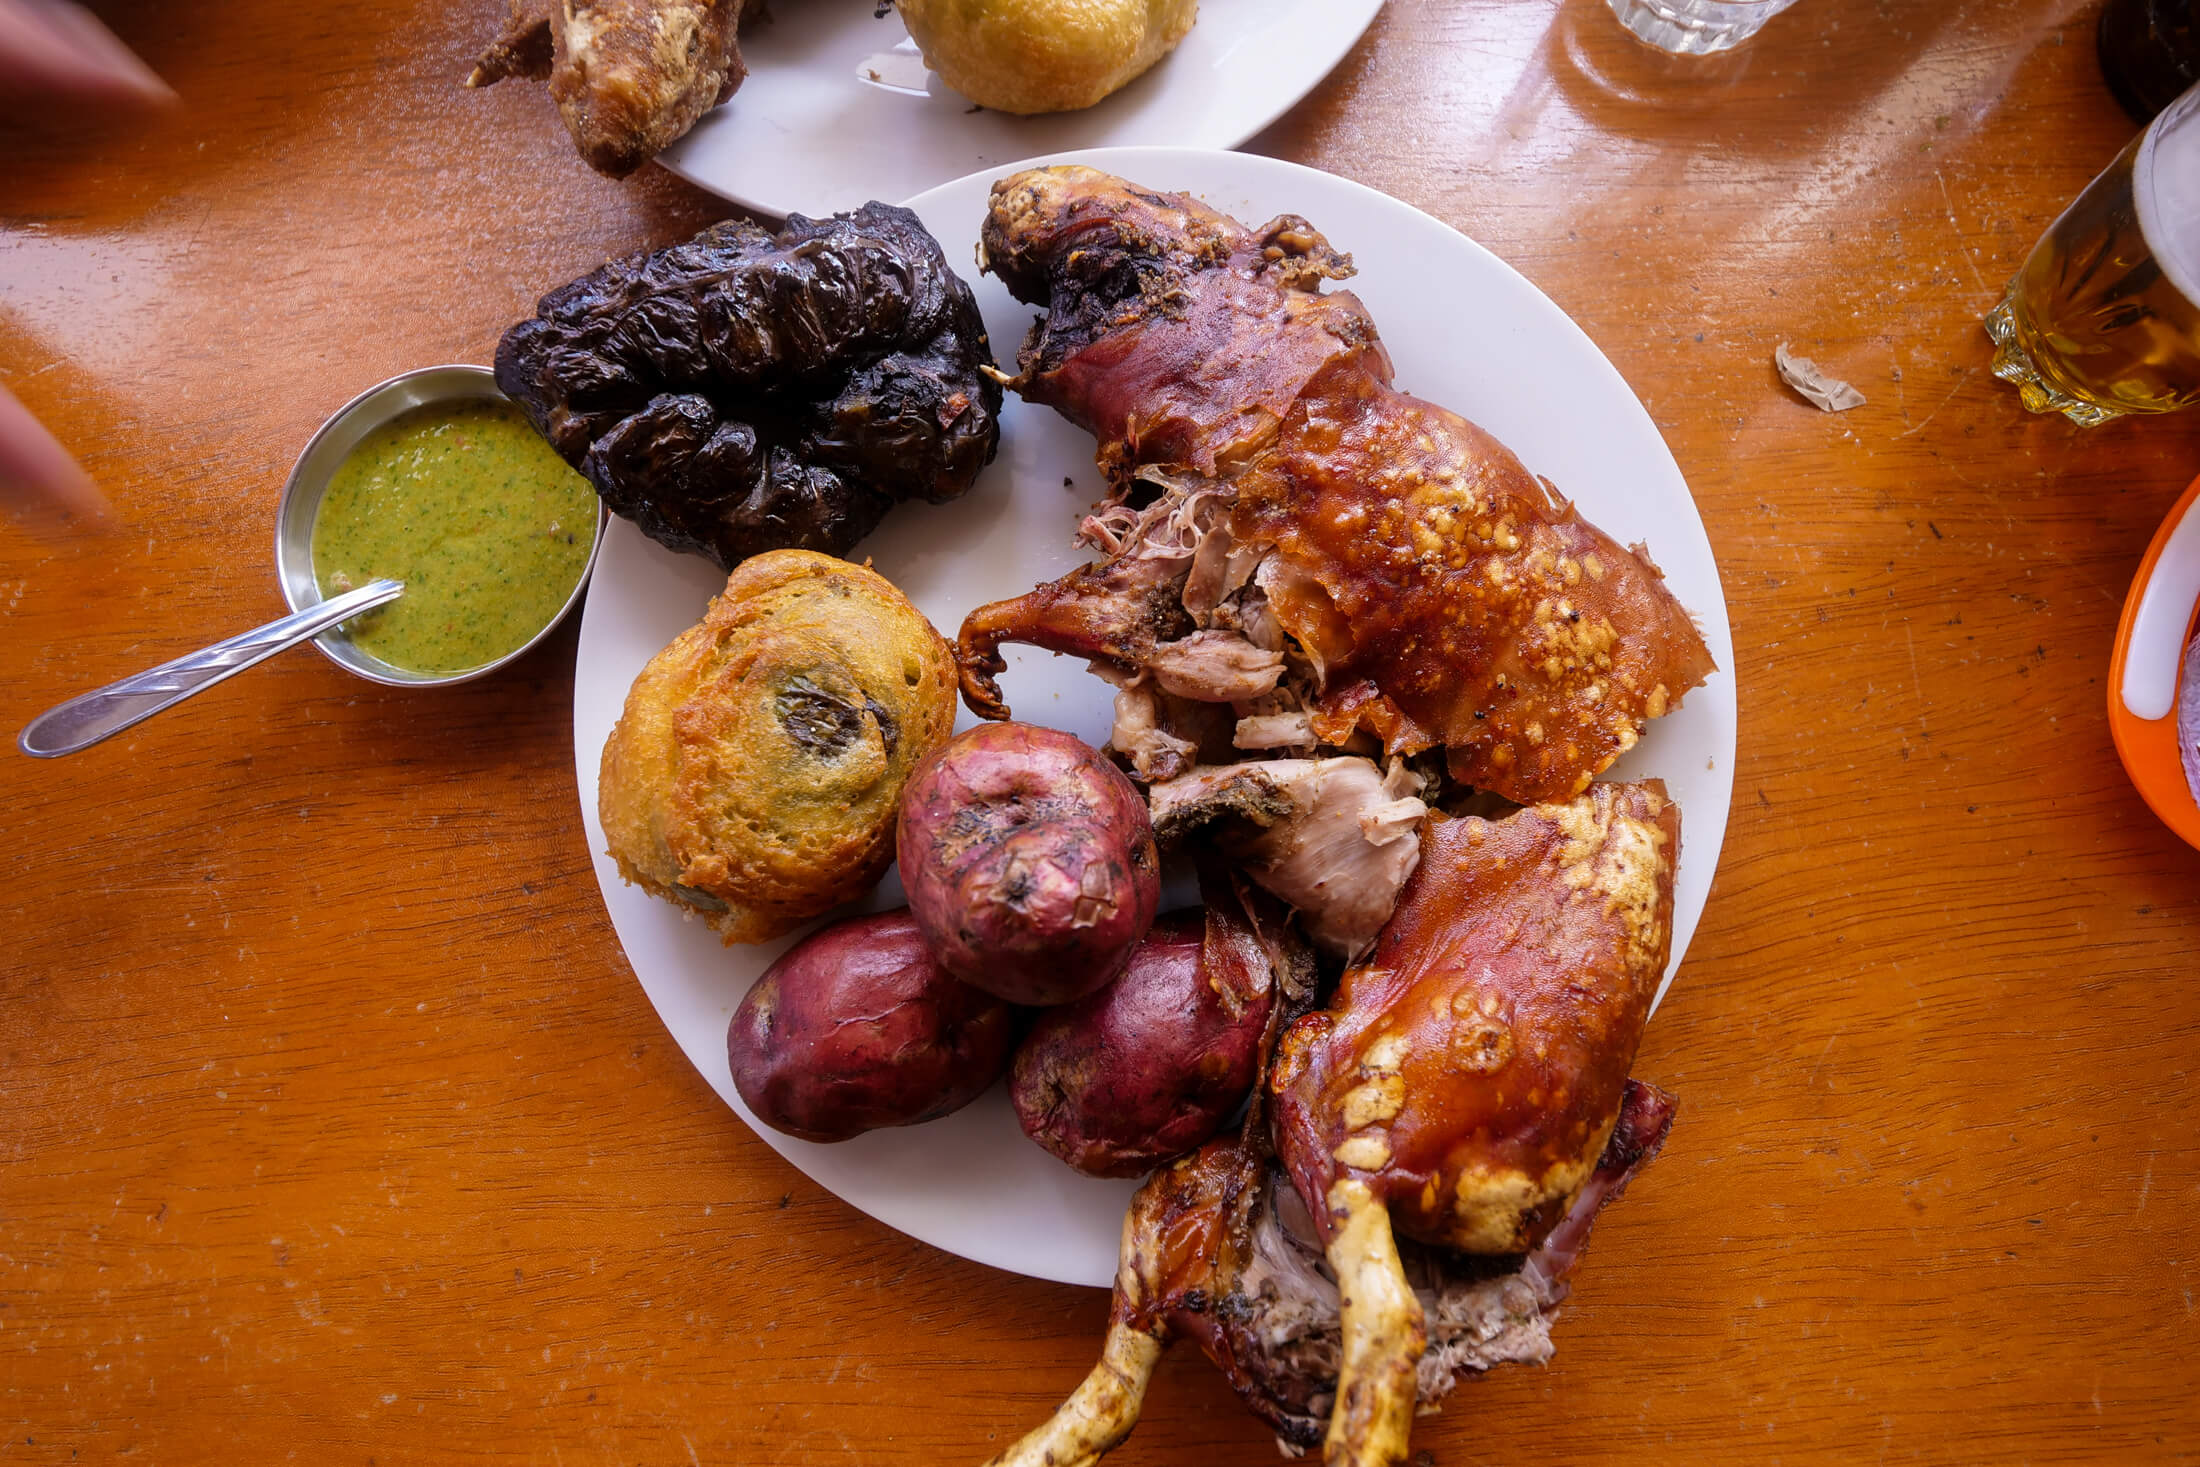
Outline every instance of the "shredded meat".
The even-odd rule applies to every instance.
[[[1384,774],[1370,759],[1348,756],[1323,759],[1272,760],[1199,768],[1153,785],[1148,794],[1157,837],[1167,843],[1209,826],[1218,846],[1256,881],[1297,909],[1310,938],[1320,949],[1352,959],[1367,949],[1390,916],[1399,892],[1419,861],[1418,828],[1428,809],[1415,793],[1419,780],[1397,762]]]
[[[1313,749],[1318,741],[1312,727],[1311,716],[1302,710],[1248,715],[1239,719],[1233,732],[1233,746],[1243,750],[1294,749]]]
[[[1161,689],[1185,698],[1226,704],[1256,698],[1273,690],[1284,672],[1284,659],[1279,653],[1259,648],[1237,631],[1205,630],[1157,646],[1147,659],[1146,666]]]
[[[1160,706],[1154,689],[1141,677],[1121,686],[1114,700],[1114,720],[1109,746],[1129,759],[1138,778],[1148,781],[1166,779],[1192,767],[1197,755],[1197,743],[1173,734],[1162,726]]]

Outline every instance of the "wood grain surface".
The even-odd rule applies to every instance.
[[[2200,415],[2083,429],[2027,414],[1989,374],[1980,317],[2045,225],[2133,132],[2098,78],[2091,0],[1805,0],[1731,58],[1673,62],[1633,44],[1597,0],[1393,0],[1342,66],[1254,147],[1365,181],[1454,223],[1526,273],[1587,329],[1646,402],[1693,486],[1721,562],[1738,644],[1741,738],[1734,818],[1706,921],[1637,1068],[1682,1099],[1672,1144],[1597,1231],[1550,1363],[1466,1384],[1416,1438],[1434,1464],[2185,1461],[2200,1457],[2200,858],[2152,819],[2121,774],[2103,718],[2105,662],[2126,584],[2163,512],[2200,466]],[[0,1462],[977,1463],[1041,1418],[1093,1358],[1106,1300],[972,1266],[900,1237],[824,1194],[748,1133],[672,1046],[624,961],[591,879],[571,776],[571,628],[506,676],[434,694],[372,687],[294,652],[89,753],[53,764],[0,756]],[[677,238],[729,210],[656,169],[614,185],[579,164],[539,89],[456,87],[501,1],[110,6],[109,20],[185,98],[175,114],[132,124],[52,119],[0,133],[0,379],[77,451],[120,510],[110,534],[0,525],[0,723],[281,612],[269,553],[276,493],[304,438],[355,390],[414,364],[479,359],[540,292],[623,250]],[[1262,1463],[1276,1448],[1188,1348],[1167,1360],[1123,1463]],[[1783,339],[1867,393],[1867,407],[1828,416],[1781,387],[1770,360]]]

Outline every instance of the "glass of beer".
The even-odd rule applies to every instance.
[[[2035,412],[2056,411],[2087,427],[2127,414],[2170,412],[2200,401],[2200,87],[2173,101],[2051,225],[1984,324],[1996,344],[1993,372],[2018,387],[2026,407]]]

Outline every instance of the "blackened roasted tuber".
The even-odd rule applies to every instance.
[[[870,531],[893,503],[915,496],[938,504],[963,494],[997,449],[1001,388],[981,370],[994,364],[974,298],[914,214],[876,202],[821,221],[793,215],[777,236],[740,220],[717,224],[682,244],[617,260],[543,297],[535,317],[507,330],[496,351],[495,379],[560,453],[592,482],[607,506],[671,549],[704,553],[726,569],[748,556],[783,547],[843,553]]]

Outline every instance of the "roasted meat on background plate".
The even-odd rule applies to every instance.
[[[1148,1181],[1127,1215],[1109,1334],[1101,1363],[1053,1419],[995,1460],[1004,1467],[1089,1463],[1128,1434],[1162,1345],[1189,1333],[1287,1444],[1312,1446],[1326,1415],[1325,1461],[1336,1467],[1402,1462],[1416,1402],[1434,1400],[1461,1370],[1548,1357],[1548,1319],[1594,1215],[1663,1142],[1672,1102],[1629,1077],[1653,993],[1669,956],[1679,814],[1657,783],[1598,785],[1573,802],[1528,807],[1500,819],[1432,817],[1423,827],[1421,860],[1367,961],[1347,971],[1326,1009],[1298,1018],[1279,1040],[1266,1096],[1236,1141],[1216,1142]]]
[[[1600,532],[1492,437],[1456,414],[1398,391],[1374,324],[1354,294],[1321,289],[1353,268],[1307,221],[1287,215],[1253,230],[1185,195],[1152,192],[1088,167],[1026,170],[996,183],[981,237],[981,261],[1017,298],[1046,310],[1021,349],[1016,389],[1093,432],[1117,497],[1085,527],[1109,558],[967,618],[958,647],[966,703],[983,716],[1002,717],[1000,644],[1021,641],[1092,659],[1125,687],[1118,722],[1178,739],[1180,749],[1147,738],[1141,776],[1164,779],[1194,762],[1172,717],[1183,703],[1230,704],[1237,748],[1314,752],[1365,731],[1393,757],[1441,746],[1455,779],[1520,803],[1571,799],[1715,668],[1699,633],[1648,558]]]
[[[478,60],[465,85],[478,89],[515,76],[546,81],[579,154],[594,170],[616,179],[630,175],[733,94],[747,74],[735,37],[740,23],[762,0],[511,0],[506,26]]]

